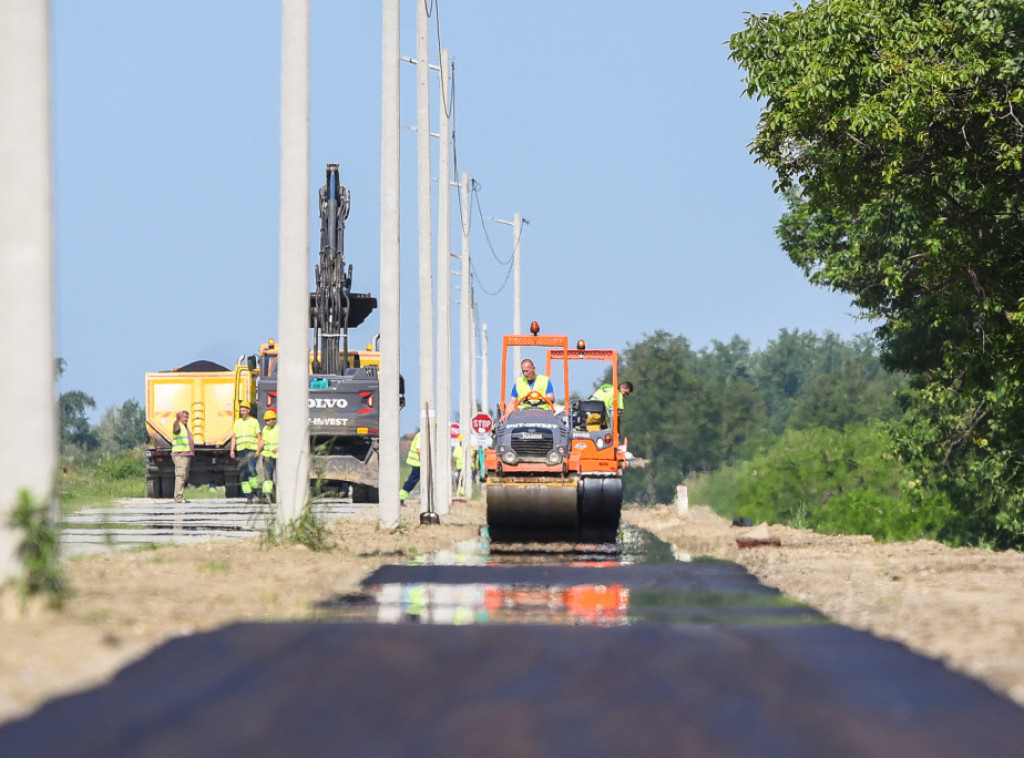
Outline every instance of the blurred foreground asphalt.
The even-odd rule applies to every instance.
[[[562,613],[545,622],[478,623],[465,626],[413,623],[407,612],[400,623],[381,624],[358,620],[234,625],[221,630],[172,640],[95,690],[52,701],[29,718],[0,727],[0,756],[31,756],[393,756],[808,756],[1019,756],[1024,754],[1024,711],[1004,697],[897,644],[830,623],[813,612],[746,615],[700,623],[671,614],[654,623],[661,602],[680,604],[680,587],[704,593],[704,602],[721,606],[721,598],[773,594],[734,564],[676,564],[657,566],[570,567],[387,567],[368,579],[364,606],[386,584],[475,582],[480,587],[603,586],[614,581],[647,607],[611,626],[585,625]]]

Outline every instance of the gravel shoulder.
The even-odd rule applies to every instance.
[[[380,530],[372,510],[330,524],[331,551],[314,552],[301,546],[263,548],[255,541],[235,541],[65,558],[71,594],[62,612],[51,611],[38,603],[22,604],[10,588],[0,594],[0,722],[24,716],[54,697],[94,687],[170,638],[210,630],[233,622],[309,619],[317,601],[357,590],[361,578],[379,566],[473,540],[486,518],[483,503],[456,503],[439,526],[420,526],[414,507],[405,507],[398,531]],[[702,555],[737,561],[766,584],[823,612],[837,622],[893,640],[975,678],[1024,705],[1024,553],[949,548],[932,542],[881,544],[863,536],[828,536],[778,526],[738,529],[705,507],[692,507],[682,516],[668,506],[624,510],[623,520],[649,530],[676,546],[677,554]],[[736,538],[747,535],[779,542],[775,545],[739,549]]]

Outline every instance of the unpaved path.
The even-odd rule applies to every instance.
[[[52,697],[94,686],[173,636],[195,633],[238,621],[265,621],[310,618],[316,601],[355,590],[362,577],[379,566],[474,539],[485,518],[483,503],[456,503],[439,526],[421,526],[412,507],[403,508],[403,523],[397,532],[379,530],[373,511],[344,519],[331,525],[332,550],[315,553],[303,547],[261,548],[257,542],[222,542],[72,558],[65,561],[72,592],[63,612],[49,611],[34,604],[24,608],[10,591],[0,596],[0,722],[27,714]],[[1024,554],[948,548],[927,541],[882,546],[865,537],[833,537],[773,526],[766,532],[779,546],[739,549],[735,539],[752,530],[739,530],[704,508],[691,508],[683,518],[667,507],[625,510],[625,519],[676,545],[678,554],[712,555],[742,563],[764,583],[817,608],[839,622],[895,640],[977,678],[1024,705]]]

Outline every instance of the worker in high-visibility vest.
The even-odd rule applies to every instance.
[[[605,383],[592,393],[589,399],[602,401],[606,407],[608,423],[610,427],[612,420],[612,416],[614,401],[614,391],[611,383]],[[624,399],[633,393],[633,386],[631,382],[627,381],[621,381],[618,386],[618,409],[621,419],[621,413],[624,407]]]
[[[260,497],[263,502],[272,502],[274,498],[275,477],[278,454],[279,430],[276,410],[271,408],[266,411],[264,415],[265,423],[258,448],[258,453],[263,463],[263,479],[261,487]]]
[[[399,494],[400,501],[404,502],[419,482],[420,478],[420,474],[421,460],[420,455],[421,433],[417,431],[410,446],[406,461],[411,467],[410,473],[405,483],[403,484]]]
[[[453,463],[452,470],[453,484],[457,489],[458,494],[461,496],[464,491],[463,487],[459,486],[461,479],[464,462],[463,439],[460,433],[456,444],[452,450],[452,457]]]
[[[531,359],[526,358],[521,363],[522,376],[518,378],[512,390],[511,395],[501,419],[503,422],[517,408],[534,407],[545,408],[554,411],[555,397],[552,383],[549,377],[536,373],[535,365]]]
[[[257,454],[261,441],[261,432],[258,421],[250,415],[250,406],[246,403],[240,403],[239,408],[239,417],[234,421],[232,434],[230,442],[230,458],[238,460],[239,470],[239,476],[242,492],[248,503],[252,503],[255,492],[258,487],[257,465]]]
[[[176,415],[172,430],[173,437],[172,441],[171,456],[175,471],[174,501],[179,503],[187,502],[184,498],[184,489],[188,479],[191,462],[194,455],[194,444],[191,432],[188,426],[189,414],[188,410],[181,410]]]

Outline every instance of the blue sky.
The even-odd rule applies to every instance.
[[[522,235],[523,320],[596,347],[624,348],[659,330],[686,336],[697,349],[739,333],[759,348],[785,328],[855,336],[871,327],[857,318],[848,296],[812,287],[781,251],[773,231],[783,207],[765,169],[754,165],[746,149],[754,134],[759,106],[742,96],[741,74],[728,59],[727,38],[743,27],[744,11],[788,10],[792,3],[721,0],[705,3],[524,0],[502,5],[476,0],[439,0],[432,20],[431,61],[438,63],[438,35],[455,62],[457,165],[480,185],[470,233],[479,317],[490,335],[490,399],[497,402],[500,337],[512,326],[512,287],[503,264],[512,248],[511,228],[490,220],[520,213],[529,221]],[[206,358],[228,366],[276,334],[279,208],[280,3],[274,0],[106,0],[100,3],[52,0],[58,351],[68,364],[60,390],[82,389],[97,399],[97,413],[143,394],[143,374]],[[380,295],[379,263],[381,3],[312,0],[310,193],[311,259],[316,259],[319,231],[313,199],[327,162],[337,162],[353,200],[345,247],[357,291]],[[401,429],[415,428],[418,397],[418,333],[416,164],[415,66],[402,63],[401,365],[409,395]],[[415,57],[415,3],[402,2],[402,56]],[[356,345],[370,340],[380,325],[376,314],[352,335]],[[431,128],[437,130],[437,73],[432,80]],[[588,392],[589,379],[573,384]]]

